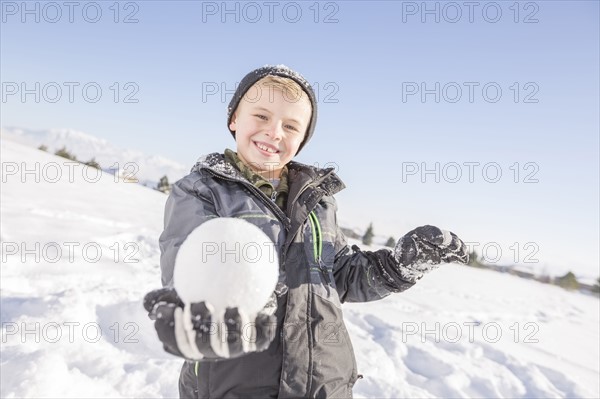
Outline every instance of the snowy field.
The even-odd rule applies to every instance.
[[[2,329],[0,397],[178,397],[177,382],[181,361],[163,352],[140,301],[146,292],[160,286],[158,237],[161,232],[165,195],[137,184],[114,181],[113,175],[104,174],[97,180],[94,170],[86,174],[81,166],[69,168],[65,159],[4,139],[1,143],[2,172],[1,215],[2,264],[1,269],[1,314]],[[365,376],[355,385],[355,397],[399,398],[404,397],[500,397],[509,398],[600,397],[600,302],[598,298],[499,273],[445,264],[408,291],[373,303],[344,305],[345,317],[357,357],[359,372]]]

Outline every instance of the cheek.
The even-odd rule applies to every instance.
[[[250,141],[248,133],[244,130],[238,130],[236,133],[236,143],[238,147],[242,147],[243,148],[249,146]]]
[[[290,152],[294,154],[295,154],[302,141],[302,139],[297,137],[291,137],[287,142],[287,144],[286,149]]]
[[[251,127],[246,124],[243,129],[238,129],[238,131],[236,133],[236,137],[239,137],[240,140],[248,140],[252,135],[254,131]]]
[[[298,148],[304,139],[305,135],[299,136],[301,135],[296,135],[294,138],[294,146]]]
[[[257,123],[254,119],[248,119],[244,121],[244,126],[243,130],[244,132],[244,136],[249,137],[257,133],[260,129]]]

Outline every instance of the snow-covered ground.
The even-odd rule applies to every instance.
[[[2,264],[1,269],[1,397],[176,397],[180,359],[164,353],[140,301],[146,292],[160,286],[158,237],[161,231],[166,195],[137,184],[114,181],[114,177],[106,173],[95,183],[95,172],[83,173],[81,166],[70,173],[62,158],[4,139],[1,143],[2,172],[1,217]],[[355,397],[544,397],[600,397],[600,301],[596,298],[504,274],[445,264],[408,291],[373,303],[344,305],[345,317],[357,357],[359,372],[365,376],[355,385]]]

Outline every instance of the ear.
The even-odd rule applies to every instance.
[[[237,129],[237,122],[236,124],[237,118],[237,110],[236,111],[233,115],[230,122],[229,127],[230,130],[235,132]]]

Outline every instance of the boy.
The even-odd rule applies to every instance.
[[[148,293],[144,302],[166,351],[187,359],[181,371],[179,387],[181,397],[276,398],[319,397],[351,398],[354,384],[359,377],[352,346],[342,318],[341,303],[374,301],[409,288],[429,270],[442,262],[468,262],[465,244],[455,235],[432,226],[419,227],[398,240],[395,250],[362,251],[354,245],[351,253],[336,220],[336,204],[333,195],[345,187],[332,168],[320,169],[291,161],[313,135],[317,117],[317,105],[313,89],[302,76],[283,65],[258,68],[246,75],[236,90],[228,109],[228,128],[236,140],[237,152],[214,153],[200,159],[188,175],[174,184],[166,205],[164,232],[160,236],[162,283],[165,288]],[[252,325],[256,339],[252,350],[240,343],[244,335],[237,309],[228,309],[224,348],[213,348],[209,336],[212,332],[210,307],[203,303],[191,305],[191,321],[183,317],[182,304],[172,286],[174,262],[178,248],[192,230],[212,217],[240,217],[260,227],[275,243],[281,267],[279,281],[271,300]]]

